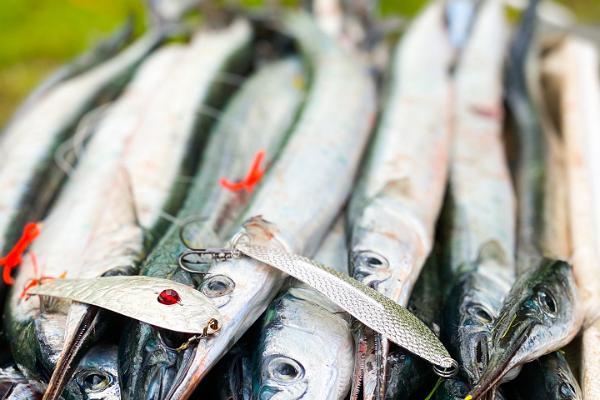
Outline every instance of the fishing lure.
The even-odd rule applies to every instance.
[[[254,244],[248,234],[240,232],[232,240],[231,248],[189,249],[180,255],[180,267],[189,272],[198,272],[190,269],[186,266],[185,260],[193,256],[200,262],[219,262],[245,256],[278,269],[309,285],[320,292],[337,305],[345,310],[355,318],[370,328],[382,334],[385,338],[414,353],[432,363],[437,374],[443,377],[449,377],[455,374],[458,367],[457,362],[453,359],[435,334],[422,322],[405,308],[371,288],[344,274],[310,259],[290,253],[281,248]]]

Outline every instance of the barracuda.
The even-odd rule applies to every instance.
[[[564,246],[564,236],[557,236],[557,232],[567,232],[565,227],[554,228],[550,215],[551,203],[544,195],[542,189],[549,178],[547,165],[552,143],[548,130],[544,125],[540,107],[535,102],[535,93],[530,87],[537,88],[537,82],[526,75],[526,59],[531,50],[535,29],[535,15],[538,1],[534,0],[529,4],[510,50],[510,57],[507,74],[507,96],[509,109],[514,120],[519,144],[516,178],[516,185],[518,197],[517,264],[520,276],[506,298],[498,317],[493,324],[488,363],[467,398],[477,399],[502,381],[514,378],[521,365],[563,347],[576,335],[583,321],[583,314],[572,268],[567,262],[560,260]]]
[[[514,259],[516,215],[514,195],[503,144],[502,73],[505,52],[508,41],[508,29],[505,22],[503,6],[500,1],[488,0],[481,5],[468,42],[457,65],[454,81],[455,103],[453,150],[451,160],[447,210],[444,222],[448,237],[444,266],[452,281],[445,303],[442,337],[460,364],[462,378],[472,385],[486,368],[491,324],[498,315],[504,299],[515,279],[516,273]],[[489,43],[496,43],[493,51],[489,47]]]
[[[449,112],[450,79],[448,73],[452,58],[452,49],[445,31],[442,2],[433,2],[413,24],[399,44],[393,61],[389,95],[385,103],[385,108],[356,191],[351,200],[348,219],[350,228],[350,264],[355,278],[404,306],[432,246],[435,222],[442,202],[447,172],[447,162],[450,145]],[[389,349],[387,341],[375,338],[373,343],[379,343],[378,350],[370,352],[375,360],[362,362],[363,352],[357,352],[357,364],[372,365],[373,372],[358,367],[355,372],[366,378],[364,398],[381,398],[385,392],[385,362]],[[356,398],[361,376],[355,376],[352,398]],[[432,52],[423,52],[424,47],[435,46]]]

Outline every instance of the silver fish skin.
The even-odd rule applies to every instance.
[[[256,364],[254,370],[254,397],[265,400],[288,399],[311,399],[336,400],[346,398],[350,387],[353,363],[353,342],[349,316],[324,296],[309,286],[294,280],[290,288],[283,292],[267,309],[263,326],[254,357]],[[315,257],[320,262],[337,267],[338,272],[348,274],[347,255],[343,220],[339,220],[325,239]]]
[[[482,4],[470,38],[457,65],[454,80],[455,101],[454,130],[448,194],[449,202],[444,220],[447,239],[445,274],[453,277],[446,301],[443,326],[443,337],[450,345],[461,366],[462,375],[471,384],[478,379],[485,367],[492,321],[497,317],[504,299],[515,279],[515,254],[516,204],[503,143],[502,76],[505,49],[508,42],[508,33],[502,2],[490,0]],[[488,46],[491,42],[498,44],[492,51]]]
[[[188,247],[195,248],[222,246],[230,229],[253,198],[252,194],[244,192],[231,192],[218,185],[219,178],[224,177],[235,181],[244,177],[256,153],[261,150],[265,150],[265,163],[268,167],[276,160],[281,148],[285,142],[304,101],[305,72],[299,58],[289,58],[264,65],[246,81],[228,104],[211,133],[204,157],[184,205],[177,214],[177,223],[173,225],[145,261],[140,271],[144,275],[166,278],[196,287],[207,297],[222,296],[222,291],[227,291],[232,283],[226,276],[215,274],[198,279],[201,275],[190,274],[179,267],[178,258]],[[184,373],[186,366],[195,350],[195,344],[183,352],[176,352],[169,338],[179,340],[177,336],[165,330],[158,330],[148,324],[134,323],[125,332],[120,345],[120,366],[125,387],[123,397],[133,399],[162,398],[171,387],[179,372]]]
[[[451,43],[457,51],[460,54],[469,41],[471,30],[472,29],[481,0],[446,0],[445,5],[445,16],[449,39]]]
[[[314,21],[306,14],[287,14],[283,26],[297,40],[311,70],[313,77],[304,109],[282,153],[268,173],[252,204],[244,214],[245,219],[261,215],[273,225],[269,228],[253,227],[264,234],[266,243],[283,242],[289,251],[299,254],[312,254],[345,201],[351,189],[354,177],[375,116],[376,99],[374,83],[365,66],[341,49],[316,26]],[[197,384],[208,371],[263,312],[277,292],[283,281],[281,272],[246,257],[213,265],[208,273],[226,277],[232,284],[233,290],[215,300],[224,318],[220,335],[200,343],[194,355],[193,364],[177,386],[173,387],[165,398],[171,400],[188,398]]]
[[[4,252],[14,244],[25,222],[42,218],[65,178],[65,173],[54,164],[54,152],[60,144],[72,134],[75,126],[84,114],[94,107],[104,96],[109,98],[117,93],[133,70],[162,40],[165,34],[159,30],[153,30],[143,36],[122,52],[86,72],[58,84],[39,96],[34,103],[24,109],[0,135],[0,155],[3,161],[0,167],[0,185],[3,189],[3,195],[0,199],[0,251]]]
[[[226,30],[216,33],[199,33],[189,46],[168,46],[155,53],[141,68],[125,93],[110,110],[87,147],[79,164],[44,224],[44,230],[31,249],[38,262],[26,256],[7,304],[7,329],[10,333],[11,347],[18,365],[28,375],[36,376],[40,371],[39,364],[48,372],[76,346],[86,339],[77,335],[82,319],[90,310],[87,306],[54,300],[48,302],[33,298],[23,300],[20,295],[29,280],[36,278],[36,263],[39,274],[56,277],[66,272],[67,277],[94,277],[109,273],[131,273],[145,252],[145,232],[156,231],[164,212],[177,205],[183,188],[179,182],[180,174],[185,172],[186,150],[194,146],[198,109],[208,99],[217,78],[231,59],[249,44],[252,36],[249,25],[240,19]],[[55,314],[68,314],[67,326],[50,323]],[[64,341],[67,354],[59,357]],[[182,91],[187,91],[187,96],[181,96]]]
[[[390,87],[379,126],[357,189],[352,197],[349,210],[350,242],[350,259],[353,276],[401,305],[406,306],[413,286],[432,247],[435,222],[441,207],[448,168],[450,145],[449,107],[450,87],[449,69],[452,61],[453,51],[445,31],[442,2],[434,2],[416,19],[399,44],[392,62]],[[371,353],[381,361],[386,358],[390,346],[383,340],[380,351]],[[364,387],[378,392],[381,397],[385,391],[383,383],[365,382]],[[369,380],[382,378],[386,375],[382,365],[381,373],[369,374]],[[423,48],[435,46],[434,50],[423,53]],[[376,396],[365,392],[365,398]]]

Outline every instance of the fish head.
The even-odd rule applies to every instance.
[[[155,400],[166,398],[169,389],[176,384],[177,376],[190,362],[196,349],[196,345],[193,341],[186,349],[180,349],[193,336],[159,328],[143,323],[135,322],[126,330],[121,347],[121,351],[119,355],[119,367],[123,384],[123,390],[128,398]]]
[[[121,399],[121,392],[117,361],[117,356],[118,350],[116,345],[100,344],[92,347],[82,358],[76,369],[72,379],[65,389],[64,397],[68,399],[97,400],[117,400]]]
[[[327,309],[323,308],[317,303],[308,302],[314,295],[311,290],[300,287],[295,287],[286,292],[274,302],[265,315],[264,323],[255,357],[254,380],[254,397],[261,400],[331,398],[340,398],[347,392],[349,379],[352,372],[352,354],[335,345],[339,342],[346,349],[352,347],[353,342],[348,330],[348,323],[344,320],[333,320]],[[314,296],[314,301],[321,298]],[[337,336],[338,340],[330,340]],[[311,311],[306,311],[307,306]]]
[[[471,393],[473,399],[477,398],[499,383],[512,369],[561,347],[570,341],[578,331],[582,320],[572,268],[568,263],[559,260],[543,259],[535,269],[521,277],[509,292],[497,319],[493,325],[488,364],[481,377],[476,384]]]
[[[414,237],[420,235],[411,227],[407,227],[405,218],[397,213],[387,204],[389,201],[381,196],[374,199],[361,211],[361,215],[352,229],[351,249],[349,262],[353,277],[367,285],[403,304],[407,304],[411,289],[421,268],[413,268],[415,261],[411,255],[422,253],[424,258],[425,250],[413,248],[416,243],[421,243],[421,239]]]
[[[519,395],[523,398],[542,398],[556,400],[576,400],[583,399],[582,391],[562,351],[556,351],[542,357],[524,366],[521,373],[513,386]]]
[[[490,326],[496,315],[494,305],[490,305],[490,298],[486,294],[487,283],[485,279],[474,271],[470,271],[461,275],[452,289],[445,304],[444,323],[444,335],[453,352],[458,359],[464,374],[469,382],[473,382],[478,379],[487,363],[488,355],[488,343],[490,335]]]
[[[497,318],[504,297],[509,290],[512,279],[512,270],[507,267],[507,260],[498,244],[492,241],[483,245],[478,258],[459,267],[460,272],[446,300],[444,318],[444,336],[459,360],[463,372],[469,383],[475,383],[480,377],[487,364],[489,355],[489,342],[491,335],[492,322]]]

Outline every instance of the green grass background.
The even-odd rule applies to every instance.
[[[123,22],[126,16],[132,13],[141,17],[143,13],[141,0],[1,0],[0,5],[0,126],[10,115],[19,102],[44,76],[64,62],[84,50]],[[380,11],[382,15],[399,14],[406,16],[414,15],[424,2],[423,0],[380,0]],[[600,0],[565,0],[583,21],[600,21]],[[259,7],[265,1],[257,0],[242,0],[246,6]],[[283,3],[295,3],[291,0]]]

